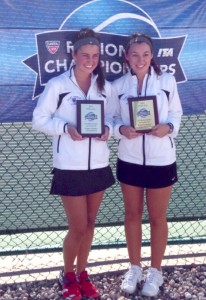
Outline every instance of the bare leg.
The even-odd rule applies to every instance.
[[[87,228],[83,237],[82,237],[80,246],[77,257],[77,274],[80,274],[86,267],[89,254],[94,234],[94,230],[96,217],[100,207],[104,193],[104,191],[102,191],[97,193],[91,194],[87,196],[87,218],[88,223],[87,224]]]
[[[124,199],[125,213],[125,232],[127,244],[128,253],[131,265],[132,264],[141,266],[141,254],[142,232],[142,225],[141,227],[142,219],[143,207],[144,193],[144,189],[121,183],[121,186]]]
[[[63,246],[64,269],[65,273],[74,271],[74,262],[77,256],[80,246],[82,238],[86,230],[87,226],[87,205],[86,196],[79,196],[75,197],[69,196],[63,196],[61,197],[63,204],[64,208],[67,218],[69,229],[64,239]]]
[[[61,196],[64,208],[67,218],[69,230],[64,240],[63,247],[64,269],[65,273],[74,271],[74,263],[77,258],[77,272],[79,273],[85,269],[93,237],[94,231],[95,220],[105,191],[103,191],[86,196],[78,196],[74,197],[68,196]]]
[[[171,195],[172,186],[158,189],[147,189],[146,194],[147,207],[149,215],[151,232],[151,267],[156,268],[160,271],[162,262],[167,244],[168,234],[167,215],[166,215],[170,197]]]

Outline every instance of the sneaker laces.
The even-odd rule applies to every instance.
[[[63,284],[68,287],[73,286],[74,287],[78,287],[79,285],[79,284],[75,279],[71,279],[73,280],[67,278],[67,276],[63,276],[62,280],[63,278]]]
[[[132,268],[125,274],[125,278],[129,283],[133,283],[134,277],[135,277],[137,272],[136,271],[136,270]]]
[[[150,270],[150,271],[147,277],[147,281],[149,284],[158,283],[159,279],[159,274],[157,272],[153,271]]]
[[[79,285],[79,283],[75,281],[70,281],[66,278],[64,278],[64,282],[63,280],[65,286],[68,287],[72,286],[73,287],[78,287]]]
[[[154,280],[156,277],[155,278],[155,273],[154,272],[150,272],[148,275],[147,280],[149,284],[152,284]]]

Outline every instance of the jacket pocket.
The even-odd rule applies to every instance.
[[[57,153],[59,153],[60,143],[61,136],[59,135],[57,143]]]
[[[173,140],[170,136],[169,138],[171,145],[172,149],[174,147]]]

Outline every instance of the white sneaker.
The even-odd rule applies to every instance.
[[[162,272],[155,268],[150,268],[147,275],[145,283],[142,290],[142,295],[150,297],[153,297],[157,295],[159,291],[159,287],[163,284],[163,279]]]
[[[122,282],[121,287],[122,291],[126,292],[127,293],[131,294],[135,292],[137,283],[140,283],[142,279],[142,270],[139,266],[133,265],[129,268],[129,269],[127,273],[124,276],[124,280]]]

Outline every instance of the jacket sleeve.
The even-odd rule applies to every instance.
[[[172,137],[175,138],[178,134],[180,127],[181,122],[181,118],[183,113],[182,107],[178,92],[176,81],[174,76],[170,76],[169,85],[170,94],[169,95],[169,106],[167,123],[171,123],[174,125],[174,129],[172,133],[168,134]]]
[[[32,127],[33,129],[44,133],[50,135],[54,136],[55,135],[60,135],[65,133],[66,121],[60,118],[55,116],[55,110],[56,112],[59,96],[59,91],[58,84],[55,79],[56,78],[54,78],[49,81],[48,82],[44,90],[40,96],[38,100],[37,105],[34,110],[33,112]]]
[[[111,137],[113,135],[114,119],[115,114],[117,109],[116,105],[117,105],[116,97],[114,91],[110,82],[107,82],[106,85],[106,89],[107,99],[105,107],[105,125],[109,127],[109,133],[110,131],[109,137]]]
[[[121,112],[120,101],[118,93],[118,86],[117,81],[114,81],[112,85],[115,100],[115,104],[114,121],[114,136],[116,139],[120,139],[125,136],[121,135],[121,134],[119,130],[122,125],[124,125],[124,123],[121,116]]]

